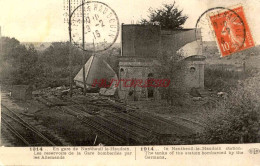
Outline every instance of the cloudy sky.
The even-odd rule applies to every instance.
[[[67,24],[64,24],[63,20],[64,16],[63,3],[64,0],[0,0],[0,25],[2,28],[2,35],[7,36],[14,37],[23,42],[41,42],[64,41],[68,40]],[[260,8],[260,0],[183,0],[176,0],[176,5],[181,9],[183,9],[184,14],[188,15],[189,17],[184,26],[186,28],[194,28],[197,20],[204,11],[210,8],[219,6],[226,7],[234,6],[238,4],[242,4],[246,12],[246,16],[252,33],[256,42],[260,41],[260,24],[259,20]],[[170,3],[174,0],[100,0],[100,2],[104,2],[109,6],[114,9],[118,16],[121,23],[129,24],[134,21],[135,23],[142,18],[147,18],[148,12],[147,12],[150,7],[154,8],[158,8],[164,3]],[[116,41],[120,43],[120,38]],[[210,36],[208,39],[211,40]]]

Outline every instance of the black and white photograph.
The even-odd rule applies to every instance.
[[[226,1],[204,0],[102,0],[98,1],[76,0],[0,0],[0,45],[1,147],[47,147],[82,146],[113,147],[126,146],[192,145],[260,143],[260,44],[260,26],[259,19],[260,1],[256,0],[249,1],[235,0]],[[253,153],[260,153],[259,147]]]

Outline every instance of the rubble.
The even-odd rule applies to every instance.
[[[27,100],[32,98],[32,87],[28,85],[15,85],[12,87],[12,91],[11,94],[12,98],[19,100]]]
[[[195,101],[199,101],[203,98],[199,97],[193,97],[192,100]]]
[[[217,95],[218,97],[227,98],[228,94],[225,92],[218,92]]]
[[[191,88],[190,95],[194,97],[202,97],[199,91],[195,88]]]

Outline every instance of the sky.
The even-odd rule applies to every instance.
[[[22,42],[42,42],[65,41],[69,41],[68,28],[67,30],[68,25],[63,22],[64,20],[63,0],[0,0],[0,25],[2,28],[2,35],[16,38]],[[186,28],[195,28],[196,22],[201,14],[205,11],[210,8],[219,6],[224,7],[231,7],[239,4],[243,5],[246,15],[247,21],[256,43],[259,43],[260,39],[260,23],[258,14],[260,14],[260,0],[184,0],[176,0],[176,5],[179,9],[183,9],[183,13],[189,17],[184,26]],[[171,0],[101,0],[99,1],[105,3],[109,6],[117,13],[120,23],[129,24],[133,22],[135,23],[143,18],[147,18],[149,8],[159,8],[162,4],[174,2]],[[209,34],[206,40],[214,40],[213,36]],[[117,41],[120,42],[120,36]]]

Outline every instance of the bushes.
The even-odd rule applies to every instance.
[[[71,46],[70,43],[58,42],[53,42],[50,46],[41,52],[39,60],[43,63],[47,64],[54,67],[67,67],[69,64],[69,56],[73,57],[72,58],[72,64],[75,65],[82,65],[83,61],[82,54],[82,50],[81,50],[75,46]],[[86,58],[84,59],[88,60],[91,55],[88,53],[84,52]],[[71,56],[70,54],[71,52]]]
[[[208,110],[206,111],[212,111],[208,119],[207,126],[204,133],[204,143],[238,143],[242,142],[244,143],[259,142],[260,134],[260,73],[255,76],[247,79],[243,81],[240,81],[237,87],[232,89],[230,94],[227,100],[220,101],[217,106],[217,107],[212,110]]]
[[[0,53],[0,80],[2,84],[4,83],[9,85],[14,84],[30,84],[35,85],[36,88],[41,88],[58,86],[67,85],[69,84],[69,57],[71,52],[72,60],[72,73],[73,77],[78,73],[84,63],[82,57],[83,51],[76,47],[69,44],[71,43],[57,42],[53,42],[49,47],[41,51],[37,51],[31,44],[28,49],[17,40],[13,38],[6,37],[2,37],[3,50]],[[100,56],[111,63],[115,70],[118,71],[117,67],[117,59],[116,55],[120,55],[120,49],[116,48],[114,49],[112,48],[96,55]],[[90,58],[91,54],[86,52],[84,52],[86,62]]]
[[[224,91],[229,92],[231,88],[233,88],[237,86],[238,80],[242,80],[247,78],[253,75],[254,73],[253,71],[249,71],[249,70],[245,72],[241,71],[227,70],[231,68],[231,67],[227,65],[228,66],[221,65],[219,66],[213,65],[209,66],[208,65],[205,69],[205,87],[208,88],[219,91]]]
[[[35,79],[42,73],[42,67],[38,62],[38,53],[32,45],[30,45],[28,49],[23,45],[21,45],[19,41],[13,38],[3,37],[1,39],[3,43],[3,49],[0,55],[0,66],[5,69],[0,69],[1,80],[3,80],[8,84],[27,84],[34,83]]]

